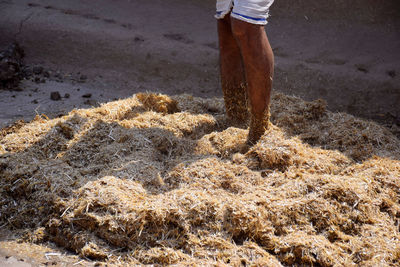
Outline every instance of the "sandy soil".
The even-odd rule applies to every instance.
[[[49,76],[37,75],[42,81],[26,80],[21,83],[21,91],[0,91],[0,128],[18,119],[29,120],[37,114],[56,116],[66,113],[74,108],[87,107],[118,98],[124,98],[141,91],[155,91],[169,94],[188,93],[202,97],[221,96],[219,84],[217,38],[214,15],[215,0],[101,0],[96,1],[84,0],[0,0],[0,50],[16,39],[26,51],[25,63],[30,66],[42,66]],[[364,0],[352,1],[352,6],[341,0],[329,5],[313,0],[304,5],[302,1],[281,0],[274,4],[269,24],[266,29],[276,56],[276,73],[274,89],[289,94],[297,95],[308,100],[323,98],[328,101],[329,109],[343,111],[384,122],[400,123],[400,19],[397,15],[400,11],[398,1],[380,1]],[[53,250],[41,253],[26,254],[22,245],[17,243],[12,235],[0,235],[0,266],[34,266],[53,262],[45,257],[45,253],[61,253]],[[58,91],[62,97],[59,101],[50,100],[50,92]],[[64,256],[67,265],[78,262]]]

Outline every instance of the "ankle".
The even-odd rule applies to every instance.
[[[264,134],[269,127],[269,123],[270,115],[269,110],[268,108],[257,114],[252,113],[251,116],[250,125],[247,143],[250,145],[254,145]]]

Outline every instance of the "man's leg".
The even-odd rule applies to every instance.
[[[244,69],[240,49],[232,33],[230,14],[227,14],[224,18],[218,20],[219,50],[220,48],[220,63],[221,81],[225,104],[227,116],[236,123],[242,124],[246,122],[248,118],[247,99],[247,93]]]
[[[248,23],[231,17],[231,23],[233,36],[235,37],[240,48],[241,54],[243,60],[247,85],[247,89],[250,102],[251,118],[248,141],[252,144],[258,141],[268,127],[269,121],[269,108],[272,83],[274,68],[274,56],[263,25],[257,25]]]

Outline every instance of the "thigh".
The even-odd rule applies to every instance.
[[[216,3],[216,18],[219,19],[223,18],[223,17],[231,11],[233,4],[233,0],[217,0]]]
[[[267,24],[267,20],[270,6],[273,4],[274,0],[234,0],[234,3],[231,16],[238,19],[243,20],[250,23],[257,24]]]

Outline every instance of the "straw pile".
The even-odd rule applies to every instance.
[[[25,238],[35,242],[52,241],[85,257],[117,263],[237,266],[243,265],[284,266],[310,265],[315,266],[397,266],[400,259],[400,141],[386,129],[372,122],[362,120],[346,114],[328,112],[323,101],[305,102],[300,99],[279,94],[273,96],[271,111],[272,126],[254,147],[245,147],[248,130],[231,127],[226,124],[222,99],[202,99],[184,95],[171,97],[153,94],[140,94],[127,99],[105,104],[98,108],[75,110],[62,118],[50,119],[40,115],[29,123],[18,123],[1,131],[0,138],[0,225],[15,229],[26,229]]]

